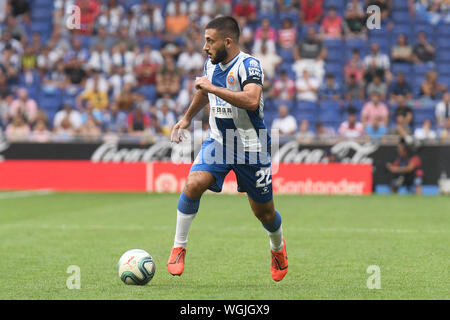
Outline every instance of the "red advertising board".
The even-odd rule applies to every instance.
[[[170,162],[130,163],[120,163],[81,161],[8,160],[0,163],[0,189],[6,190],[25,189],[49,189],[63,191],[78,191],[153,192],[180,192],[184,186],[191,164],[175,164]],[[280,163],[277,171],[272,178],[274,193],[281,194],[370,194],[372,190],[372,166],[367,164],[343,164],[339,163],[327,164],[308,164]],[[237,193],[237,184],[235,174],[231,172],[226,178],[223,187],[223,193]]]

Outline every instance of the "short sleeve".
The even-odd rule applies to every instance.
[[[263,71],[259,61],[256,59],[251,57],[246,59],[242,62],[239,68],[239,78],[242,89],[249,83],[255,83],[261,86],[263,85]]]

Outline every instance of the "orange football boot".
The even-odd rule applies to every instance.
[[[288,259],[286,251],[286,245],[283,237],[283,248],[280,252],[276,252],[271,249],[271,275],[274,281],[281,281],[284,277],[286,274],[288,270]]]
[[[179,276],[183,273],[184,269],[184,262],[186,253],[186,249],[182,247],[175,247],[174,249],[173,247],[167,266],[167,268],[169,272],[170,273],[175,276],[175,275]]]

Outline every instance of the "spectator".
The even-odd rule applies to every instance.
[[[99,26],[97,30],[97,34],[91,37],[90,46],[92,48],[96,48],[100,47],[106,49],[104,50],[110,51],[114,45],[115,41],[115,40],[108,32],[107,28],[104,26]]]
[[[380,96],[376,91],[370,95],[370,100],[363,105],[362,114],[361,112],[362,122],[364,126],[366,126],[373,123],[375,120],[380,118],[381,124],[387,127],[389,118],[388,117],[389,113],[386,105],[380,101]]]
[[[112,102],[109,109],[105,112],[103,120],[103,125],[107,133],[108,132],[119,133],[119,134],[126,133],[127,129],[127,114],[119,109],[117,102]]]
[[[101,130],[96,121],[92,115],[88,115],[84,124],[81,126],[79,134],[86,140],[91,140],[91,139],[99,137],[101,134]]]
[[[100,15],[101,11],[100,9],[100,5],[97,0],[79,0],[74,3],[80,8],[80,16],[81,32],[87,34],[92,34],[94,29],[96,19]]]
[[[391,58],[393,62],[400,63],[411,63],[413,59],[413,51],[412,47],[408,44],[406,36],[403,34],[399,34],[397,37],[397,43],[396,45],[392,47],[391,54]]]
[[[352,54],[350,59],[346,62],[344,69],[345,78],[346,82],[349,82],[351,76],[354,76],[356,82],[360,82],[363,76],[363,69],[364,67],[362,62],[360,58],[360,54],[359,50],[356,48],[352,50]]]
[[[296,73],[299,79],[302,75],[305,68],[316,77],[321,80],[322,80],[324,73],[324,60],[327,54],[326,48],[324,47],[323,43],[316,35],[314,27],[309,27],[307,33],[307,37],[302,41],[299,44],[294,50],[294,54],[295,62],[293,69]]]
[[[170,2],[169,0],[166,9],[166,14],[169,15],[174,15],[176,14],[177,6],[179,7],[179,12],[183,14],[187,14],[188,12],[188,5],[186,1],[178,0],[171,0]]]
[[[101,125],[103,121],[104,114],[104,110],[95,109],[92,103],[93,102],[87,101],[86,105],[84,109],[81,113],[81,123],[83,127],[87,122],[89,118],[93,119],[96,125]]]
[[[0,122],[2,122],[6,124],[9,119],[9,111],[10,105],[13,100],[13,94],[7,84],[7,79],[5,75],[1,70],[1,67],[0,69]]]
[[[18,113],[24,116],[25,120],[29,123],[33,122],[35,119],[37,114],[38,108],[36,101],[28,96],[28,91],[24,88],[19,88],[17,92],[17,98],[13,100],[10,106],[9,114],[13,119]]]
[[[55,128],[57,132],[60,127],[64,126],[63,124],[63,120],[65,120],[69,122],[69,124],[66,123],[65,126],[66,129],[70,127],[76,130],[81,127],[82,123],[82,120],[81,115],[79,111],[73,109],[72,105],[67,102],[62,105],[62,106],[61,110],[56,113],[54,117],[53,124],[54,130]]]
[[[300,16],[300,20],[302,24],[313,24],[313,23],[317,24],[321,21],[323,14],[323,1],[321,0],[300,0],[301,5]]]
[[[286,13],[290,12],[294,13],[298,13],[300,10],[299,4],[300,6],[300,4],[298,0],[277,0],[278,4],[278,8],[281,12]]]
[[[254,36],[254,43],[252,51],[254,55],[260,54],[262,49],[261,48],[264,43],[266,46],[266,50],[270,53],[276,54],[276,42],[277,38],[276,37],[277,34],[274,28],[271,27],[269,18],[264,18],[261,22],[261,26],[256,29]]]
[[[398,117],[402,117],[403,119],[402,123],[404,123],[406,127],[407,126],[409,130],[412,130],[414,113],[413,112],[413,108],[409,105],[408,105],[407,101],[404,96],[399,96],[397,100],[397,106],[393,113],[394,117],[394,120],[398,118]]]
[[[422,31],[417,34],[417,43],[413,48],[412,57],[412,61],[415,63],[419,64],[428,63],[432,63],[434,59],[434,57],[435,49],[433,45],[428,42],[425,32]]]
[[[343,25],[343,19],[339,16],[335,7],[332,6],[328,8],[328,15],[324,17],[320,26],[320,37],[323,39],[340,39],[342,36],[344,28]]]
[[[318,92],[320,84],[319,80],[313,76],[312,77],[306,69],[303,72],[303,77],[299,78],[296,82],[297,94],[297,100],[316,102],[318,99]]]
[[[149,114],[142,112],[144,111],[140,108],[135,108],[135,110],[134,110],[128,114],[127,119],[128,132],[133,135],[140,135],[142,134],[149,129],[150,129],[151,123],[151,119],[149,115]]]
[[[373,93],[377,93],[381,96],[380,97],[381,100],[385,100],[386,98],[388,87],[386,83],[382,81],[380,75],[376,74],[373,77],[373,81],[369,83],[367,87],[367,95],[369,96]]]
[[[158,50],[153,49],[151,45],[146,43],[143,47],[143,51],[137,55],[135,63],[138,65],[142,64],[144,59],[148,59],[150,63],[155,64],[161,67],[164,63],[164,59],[160,51]]]
[[[188,72],[192,70],[197,71],[202,70],[202,69],[204,65],[204,60],[202,56],[199,52],[196,52],[194,47],[192,43],[188,43],[186,46],[186,51],[183,52],[179,55],[177,63],[177,68],[187,73]]]
[[[146,85],[156,85],[156,76],[158,69],[158,65],[154,63],[152,63],[150,59],[146,56],[140,62],[140,63],[136,65],[135,70],[135,72],[137,80],[139,86]]]
[[[175,8],[173,9],[175,10],[173,14],[168,14],[166,17],[166,24],[165,26],[168,31],[176,35],[180,35],[186,32],[189,26],[189,18],[187,14],[187,12],[182,9],[182,2],[178,1],[175,1],[174,4]]]
[[[316,138],[320,141],[325,141],[336,136],[336,133],[334,129],[330,127],[325,126],[321,121],[316,121],[315,126]]]
[[[21,113],[17,113],[12,117],[12,121],[11,122],[6,128],[5,133],[7,140],[12,142],[19,141],[23,141],[27,139],[30,133],[30,128],[28,124],[26,122],[24,117]]]
[[[446,117],[444,122],[444,126],[443,127],[439,129],[439,137],[443,140],[449,140],[450,138],[450,117]]]
[[[65,116],[61,121],[59,126],[53,128],[53,138],[56,142],[57,141],[65,142],[73,140],[78,131],[76,128],[74,128],[70,120],[69,116]]]
[[[292,50],[294,47],[296,43],[297,39],[297,30],[294,26],[293,21],[289,18],[284,18],[282,21],[280,29],[278,31],[277,37],[278,41],[278,45],[282,48]]]
[[[30,140],[34,142],[43,143],[49,142],[51,139],[51,132],[48,128],[46,122],[43,120],[38,120],[34,126],[34,127],[31,133]]]
[[[443,84],[438,82],[438,73],[435,71],[428,71],[426,74],[425,79],[420,86],[420,90],[419,95],[424,103],[428,103],[431,99],[432,100],[440,99],[443,93],[447,90],[447,86]]]
[[[94,108],[99,109],[104,109],[107,107],[108,103],[108,95],[106,91],[99,88],[99,83],[96,79],[93,83],[93,88],[84,90],[77,98],[77,103],[78,109],[82,110],[82,106],[85,101],[91,102],[90,103],[92,104]]]
[[[176,123],[176,118],[173,112],[167,103],[163,103],[156,113],[156,118],[157,116],[159,127],[160,125],[161,130],[164,135],[170,135],[172,128]]]
[[[87,75],[86,71],[82,68],[82,64],[81,62],[74,59],[73,59],[69,61],[69,62],[66,66],[65,71],[67,76],[70,81],[70,84],[81,87],[84,86],[84,85],[86,81]]]
[[[364,127],[361,122],[357,121],[357,111],[353,106],[349,106],[347,109],[347,120],[341,123],[338,129],[338,132],[340,136],[347,138],[357,138],[361,137],[364,133]]]
[[[414,132],[414,138],[418,140],[434,140],[438,137],[437,136],[436,132],[432,129],[432,123],[430,119],[425,119],[422,125],[422,127],[416,128]]]
[[[267,81],[271,82],[275,76],[275,71],[282,62],[282,60],[280,56],[275,53],[277,52],[272,52],[268,51],[267,43],[263,42],[261,45],[261,49],[259,53],[255,54],[254,57],[258,59],[260,62],[261,66],[264,71],[265,79],[265,81],[267,77]]]
[[[181,83],[181,79],[177,69],[176,68],[173,60],[171,57],[167,56],[165,60],[165,64],[161,70],[158,73],[156,77],[156,89],[159,96],[164,96],[162,95],[168,94],[174,98],[179,92],[180,87]]]
[[[356,78],[354,74],[352,74],[349,79],[344,88],[344,97],[347,102],[356,100],[360,101],[364,100],[365,95],[364,94],[364,87],[361,82],[357,82]]]
[[[370,45],[370,53],[365,57],[363,62],[364,66],[364,78],[366,83],[370,83],[376,74],[380,76],[380,77],[388,82],[391,80],[390,65],[389,57],[385,54],[380,52],[379,45],[375,42]]]
[[[436,105],[435,110],[435,114],[436,120],[438,127],[443,127],[445,124],[446,118],[450,118],[450,92],[446,91],[443,95],[441,101]]]
[[[127,112],[133,109],[137,100],[138,100],[139,94],[132,92],[132,88],[130,84],[126,83],[122,88],[122,89],[119,95],[115,97],[115,101],[117,104],[120,110],[123,111]]]
[[[127,50],[125,43],[120,43],[112,48],[111,53],[111,67],[110,72],[115,67],[123,67],[127,73],[131,73],[133,70],[135,64],[135,60],[138,52],[139,52],[139,48],[135,48],[134,50]]]
[[[256,19],[257,15],[257,11],[255,6],[251,1],[247,0],[239,0],[241,1],[236,1],[233,8],[233,16],[241,17],[245,17],[248,22],[249,20],[249,23],[253,23]]]
[[[413,94],[412,89],[410,85],[406,80],[406,75],[402,72],[397,73],[397,78],[395,82],[392,82],[388,91],[389,93],[390,99],[394,104],[399,98],[399,96],[403,96],[405,97],[407,101],[409,101],[413,98]]]
[[[325,82],[321,85],[319,91],[321,100],[332,100],[339,101],[341,100],[342,92],[341,88],[337,82],[336,82],[333,74],[329,73],[330,74],[327,74],[325,78]]]
[[[344,24],[345,36],[348,38],[366,38],[366,31],[367,33],[366,24],[366,18],[364,10],[362,5],[359,0],[352,0],[346,5],[346,10],[344,16]]]
[[[125,72],[125,68],[123,66],[114,67],[114,73],[108,80],[109,89],[112,89],[112,94],[114,98],[120,95],[121,92],[124,85],[129,85],[133,89],[137,85],[137,81],[134,76],[134,74],[142,77],[142,73],[138,73],[143,69],[136,68],[136,73],[129,72]],[[144,80],[151,80],[151,75],[148,79]],[[154,75],[153,81],[155,77]]]
[[[296,120],[293,116],[289,114],[289,110],[288,106],[284,105],[282,105],[278,107],[278,117],[274,119],[271,128],[273,130],[278,130],[279,134],[280,137],[294,134],[297,129],[297,125]]]
[[[297,142],[305,144],[309,144],[313,142],[315,136],[313,132],[309,129],[309,121],[306,119],[302,119],[300,122],[299,126],[299,130],[296,136]]]
[[[404,139],[408,139],[406,138],[410,136],[412,132],[411,129],[408,125],[404,116],[398,115],[395,118],[395,122],[393,126],[391,128],[388,133],[391,135],[395,136],[399,136]]]
[[[87,63],[87,67],[91,69],[95,69],[101,71],[99,72],[108,73],[111,71],[112,59],[111,55],[110,54],[106,49],[101,46],[103,45],[99,43],[91,53],[90,57]]]
[[[288,74],[286,70],[281,70],[280,75],[279,77],[274,80],[272,87],[272,96],[275,98],[283,100],[291,100],[295,97],[296,87],[295,82],[293,79],[289,78]]]
[[[383,124],[382,119],[381,117],[375,117],[372,123],[368,123],[365,127],[365,131],[368,136],[374,141],[379,141],[383,136],[387,134],[387,127]]]
[[[400,142],[397,148],[397,156],[393,163],[388,162],[386,165],[387,170],[391,173],[391,191],[396,194],[401,186],[405,186],[410,192],[413,186],[415,187],[415,194],[419,196],[422,192],[422,182],[424,173],[422,169],[421,160],[419,156],[412,153],[404,142]]]

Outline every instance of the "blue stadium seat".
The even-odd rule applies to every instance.
[[[450,62],[450,51],[448,50],[436,50],[435,57],[437,62],[441,62],[445,61],[446,62]]]
[[[392,19],[394,22],[395,23],[409,23],[409,22],[411,19],[410,15],[408,11],[398,10],[394,10],[391,15]]]
[[[301,111],[316,111],[318,108],[318,104],[315,102],[307,101],[303,101],[301,100],[296,102],[296,110]]]
[[[40,108],[41,108],[49,114],[53,112],[56,112],[60,107],[63,101],[63,96],[61,90],[58,89],[51,93],[43,92],[42,91],[39,97],[38,104]]]
[[[427,64],[414,64],[413,67],[414,75],[417,77],[421,77],[425,76],[426,73],[431,70],[435,70],[434,66]]]
[[[450,48],[450,41],[449,36],[447,36],[439,35],[436,40],[436,42],[435,42],[438,49],[444,49],[449,50]]]
[[[285,71],[287,72],[289,78],[294,79],[296,79],[296,74],[292,68],[292,64],[288,62],[283,62],[277,69],[278,72]]]
[[[317,114],[317,110],[296,110],[292,113],[297,120],[298,121],[305,119],[311,124],[314,124],[316,121]]]
[[[293,100],[287,100],[277,99],[273,99],[273,109],[276,110],[277,110],[279,106],[284,105],[285,105],[291,110],[293,110],[295,105]]]
[[[414,124],[417,128],[417,126],[422,126],[423,122],[429,118],[432,122],[434,126],[435,122],[435,112],[434,107],[434,103],[430,105],[432,106],[425,106],[414,108],[413,112],[414,114]]]
[[[335,48],[327,50],[327,55],[326,59],[327,63],[329,62],[333,62],[342,64],[343,63],[345,58],[344,51],[340,48]]]
[[[145,45],[149,45],[153,48],[151,49],[159,50],[161,46],[161,39],[157,37],[146,37],[140,40],[140,46],[142,47]]]
[[[294,61],[293,50],[291,49],[280,48],[278,51],[279,56],[282,58],[283,62],[288,63],[293,63]]]
[[[145,96],[147,100],[152,101],[150,102],[155,102],[157,95],[156,91],[156,87],[153,85],[145,85],[138,87],[136,90],[136,92]]]
[[[395,74],[399,74],[397,73],[402,72],[406,74],[406,75],[410,75],[413,69],[412,65],[408,63],[402,63],[394,62],[393,64],[392,62],[391,71]]]

